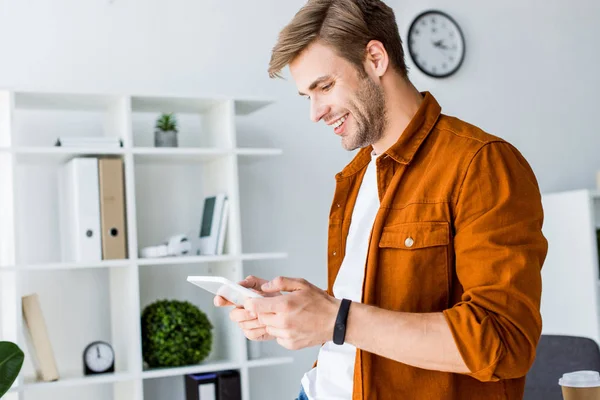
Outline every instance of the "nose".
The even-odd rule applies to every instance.
[[[310,118],[313,122],[317,122],[321,120],[325,114],[326,115],[330,110],[329,106],[322,103],[317,99],[313,98],[311,98],[311,103]]]

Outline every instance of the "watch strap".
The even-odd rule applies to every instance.
[[[342,299],[335,322],[333,336],[333,343],[337,345],[341,345],[345,342],[346,326],[351,300],[347,299]]]

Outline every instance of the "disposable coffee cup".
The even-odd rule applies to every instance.
[[[596,371],[574,371],[576,372],[566,373],[559,380],[559,384],[562,388],[563,400],[600,400],[600,373]]]

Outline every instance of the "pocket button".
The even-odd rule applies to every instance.
[[[410,248],[411,247],[414,245],[414,241],[411,237],[407,237],[409,238],[406,238],[405,243],[404,241],[405,246]]]

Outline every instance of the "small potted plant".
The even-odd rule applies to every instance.
[[[157,119],[156,123],[154,135],[154,142],[156,147],[178,147],[178,142],[177,135],[178,133],[176,116],[171,113],[164,113]]]

